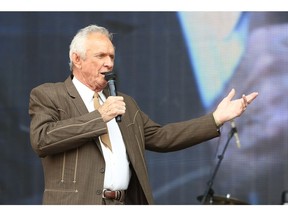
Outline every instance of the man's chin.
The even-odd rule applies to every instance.
[[[107,82],[105,81],[106,82],[98,86],[103,90],[107,85]]]

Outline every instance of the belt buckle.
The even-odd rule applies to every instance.
[[[102,198],[106,199],[104,198],[106,198],[105,195],[105,191],[107,191],[107,189],[103,189],[102,194]]]

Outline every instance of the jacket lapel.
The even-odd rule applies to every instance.
[[[67,91],[68,95],[72,98],[72,103],[74,104],[74,108],[79,111],[79,115],[83,115],[88,113],[88,111],[81,97],[72,81],[73,77],[73,75],[71,75],[64,81]],[[103,155],[102,150],[99,140],[98,142],[98,139],[94,139],[95,142],[98,148]]]
[[[70,75],[65,81],[65,87],[66,85],[68,95],[73,99],[72,101],[76,110],[78,110],[79,114],[82,115],[88,113],[88,111],[83,101],[76,88],[72,82],[73,75]]]

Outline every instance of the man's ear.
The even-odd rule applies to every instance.
[[[81,67],[81,58],[78,54],[74,53],[72,55],[72,59],[73,65],[79,69],[81,69],[82,65]]]

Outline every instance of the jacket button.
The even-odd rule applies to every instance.
[[[105,168],[101,168],[100,171],[100,173],[104,173],[105,172]]]
[[[102,194],[102,190],[97,190],[96,193],[97,195],[101,195]]]

